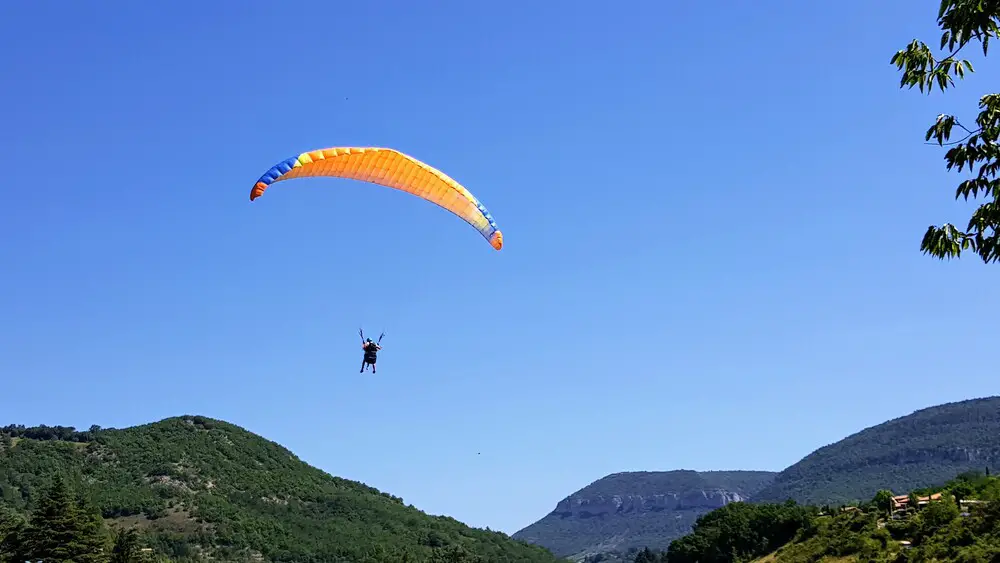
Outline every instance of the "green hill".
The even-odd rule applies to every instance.
[[[971,562],[1000,560],[1000,479],[965,473],[942,487],[934,487],[912,492],[923,496],[939,492],[943,493],[940,497],[905,515],[897,513],[895,518],[888,517],[888,510],[877,502],[862,503],[857,510],[842,511],[815,517],[797,533],[794,539],[761,559],[759,563],[809,563],[828,560],[878,562],[958,561]],[[961,504],[969,500],[982,504]]]
[[[0,430],[0,505],[8,514],[0,520],[0,533],[11,526],[12,513],[28,513],[39,507],[46,489],[57,474],[94,505],[110,527],[134,527],[141,532],[139,543],[153,549],[154,554],[177,560],[201,560],[209,556],[227,561],[337,562],[341,561],[394,562],[453,561],[551,563],[558,560],[544,549],[515,541],[502,533],[470,528],[449,517],[433,517],[405,504],[403,500],[360,483],[334,477],[308,465],[281,446],[228,423],[199,416],[185,416],[125,429],[102,429],[95,427],[85,433],[62,427],[7,427]]]
[[[601,553],[626,552],[630,549],[648,546],[665,549],[670,541],[687,533],[698,517],[729,502],[744,500],[772,480],[774,473],[761,471],[723,471],[701,472],[681,470],[661,472],[627,472],[608,475],[560,501],[552,512],[540,520],[515,533],[512,537],[547,547],[556,555],[579,559]]]
[[[844,502],[870,498],[878,489],[905,490],[943,483],[960,472],[997,465],[1000,460],[1000,396],[937,405],[863,430],[831,445],[820,448],[778,474],[772,483],[753,497],[754,502],[779,502],[790,498],[800,503],[815,504]]]
[[[942,486],[894,493],[910,497],[910,507],[901,508],[893,505],[891,491],[882,491],[868,501],[840,508],[803,506],[790,501],[781,504],[765,503],[732,503],[699,519],[691,534],[672,542],[667,551],[643,550],[629,559],[633,563],[731,563],[735,561],[765,563],[844,563],[853,561],[871,563],[911,563],[940,561],[985,562],[1000,560],[1000,479],[972,472],[959,475]]]
[[[879,489],[902,491],[942,484],[961,472],[1000,466],[1000,396],[937,405],[866,429],[815,451],[776,475],[760,472],[639,472],[611,475],[567,497],[548,515],[512,536],[547,547],[559,556],[571,556],[576,559],[598,554],[610,557],[643,547],[662,549],[672,540],[688,533],[699,516],[734,500],[749,500],[755,503],[779,503],[791,498],[798,503],[816,505],[844,503],[872,497]],[[689,502],[675,506],[664,506],[662,498],[692,495]],[[709,483],[699,480],[716,474],[716,481]],[[749,477],[750,481],[729,481],[741,475]]]

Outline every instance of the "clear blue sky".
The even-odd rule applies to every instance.
[[[952,202],[958,176],[944,171],[942,150],[922,144],[923,131],[942,110],[971,117],[993,71],[987,66],[946,97],[899,90],[889,56],[916,36],[936,44],[936,0],[730,3],[635,2],[620,10],[605,2],[513,2],[358,3],[175,2],[171,6],[119,1],[81,5],[51,0],[0,6],[0,80],[2,204],[0,215],[0,366],[3,423],[127,426],[187,413],[222,418],[282,443],[316,467],[400,495],[422,509],[511,533],[548,513],[563,496],[612,471],[673,469],[782,469],[818,447],[915,408],[996,392],[996,368],[981,353],[1000,339],[990,293],[999,271],[970,258],[948,264],[919,254],[919,240],[929,223],[966,222],[971,205]],[[428,203],[393,190],[345,180],[290,180],[250,204],[248,190],[268,166],[305,150],[346,144],[395,147],[445,170],[479,196],[504,230],[506,247],[498,254],[470,226]],[[358,374],[360,325],[388,332],[377,376]]]

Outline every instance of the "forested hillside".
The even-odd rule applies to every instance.
[[[731,563],[738,561],[764,563],[803,563],[863,561],[869,563],[910,563],[940,561],[983,562],[1000,560],[1000,478],[969,472],[956,477],[941,487],[932,487],[909,491],[880,491],[870,500],[852,505],[833,507],[802,506],[790,501],[782,504],[733,503],[700,518],[690,534],[671,543],[666,551],[646,549],[627,554],[625,559],[603,554],[588,559],[587,563],[627,560],[633,563]]]
[[[99,429],[77,432],[70,428],[8,426],[0,431],[0,497],[3,510],[0,527],[7,556],[36,558],[47,552],[43,538],[60,536],[51,530],[63,529],[76,547],[102,545],[106,556],[112,553],[113,529],[134,528],[136,549],[148,548],[147,557],[194,562],[210,556],[231,561],[272,561],[303,562],[364,561],[370,562],[477,561],[553,562],[557,559],[543,548],[520,543],[499,532],[472,529],[449,517],[431,517],[396,497],[359,483],[331,476],[303,462],[285,448],[228,423],[199,416],[185,416],[127,429]]]
[[[820,448],[778,474],[770,485],[755,495],[753,500],[763,502],[780,502],[789,498],[801,503],[818,504],[867,499],[880,489],[905,490],[943,483],[958,473],[997,465],[1000,460],[1000,396],[944,404],[920,410],[863,430],[831,445]]]

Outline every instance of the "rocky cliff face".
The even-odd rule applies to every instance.
[[[612,474],[587,486],[558,502],[554,510],[539,521],[514,534],[515,538],[546,547],[558,556],[580,560],[589,555],[646,547],[665,549],[670,541],[687,533],[699,516],[731,502],[744,501],[771,481],[775,473],[754,471],[698,472],[681,470],[665,472],[633,472]]]
[[[559,502],[551,514],[563,518],[573,517],[578,518],[588,518],[618,514],[626,515],[641,512],[650,512],[696,510],[703,509],[708,512],[731,502],[748,501],[747,497],[738,492],[721,489],[693,490],[679,492],[673,492],[645,495],[613,495],[609,496],[597,495],[592,497],[574,496],[568,497]]]

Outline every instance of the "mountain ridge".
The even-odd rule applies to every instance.
[[[907,490],[944,483],[958,473],[997,464],[1000,457],[1000,396],[989,396],[945,403],[922,408],[862,429],[836,442],[820,447],[780,472],[772,484],[755,495],[754,502],[780,502],[790,498],[800,503],[824,504],[850,502],[869,498],[880,489]]]
[[[675,470],[665,471],[616,472],[597,480],[560,500],[550,513],[538,521],[512,534],[513,538],[546,546],[557,556],[578,559],[606,551],[615,551],[663,544],[662,538],[683,535],[700,515],[731,502],[748,499],[752,493],[770,481],[776,473],[765,471],[712,471]],[[672,516],[664,519],[665,512]]]
[[[839,504],[869,499],[879,490],[907,491],[942,484],[963,471],[988,469],[1000,462],[1000,397],[988,396],[927,406],[852,433],[843,439],[818,448],[787,468],[773,473],[769,481],[741,499],[754,503],[778,503],[791,499],[801,504]],[[607,475],[559,501],[553,511],[537,521],[514,533],[512,537],[549,547],[555,554],[579,559],[587,555],[625,551],[631,547],[665,549],[671,540],[685,535],[691,528],[678,522],[693,524],[698,514],[674,514],[669,510],[621,513],[622,521],[613,526],[593,524],[594,515],[566,510],[567,501],[603,481],[601,496],[628,495],[631,479],[646,480],[651,473],[676,474],[685,470],[670,472],[620,472]],[[693,482],[689,492],[696,496],[703,491]],[[617,490],[607,487],[616,480],[619,484]],[[717,507],[704,507],[702,515]],[[604,508],[605,522],[611,509]],[[707,476],[714,472],[696,472]],[[638,531],[629,528],[634,523]]]

